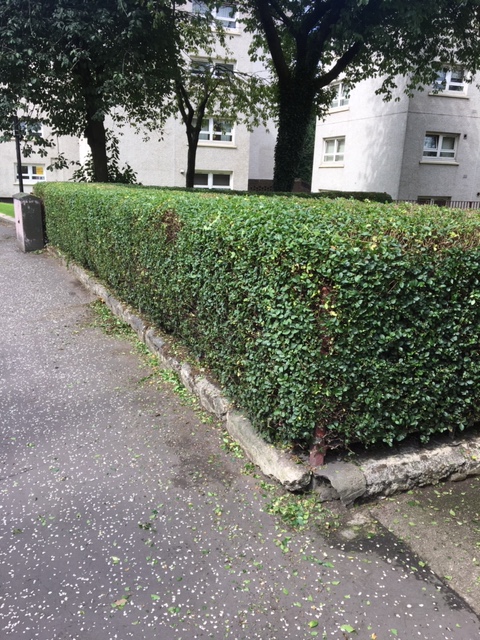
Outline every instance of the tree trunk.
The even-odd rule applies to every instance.
[[[288,192],[292,191],[297,174],[304,144],[308,130],[310,120],[314,111],[314,102],[315,90],[311,87],[309,82],[299,77],[292,79],[288,86],[281,86],[279,92],[279,113],[278,130],[274,161],[274,176],[273,187],[274,191],[281,191]]]
[[[197,106],[196,114],[196,118],[191,117],[185,124],[187,133],[188,147],[186,179],[186,188],[194,188],[194,180],[196,164],[196,156],[201,128],[208,100],[206,99]]]
[[[103,71],[102,67],[96,68],[92,71],[87,60],[82,60],[75,66],[74,74],[82,89],[82,93],[85,104],[85,120],[86,124],[84,133],[91,151],[93,168],[93,178],[94,182],[108,182],[108,161],[106,147],[106,133],[104,121],[104,117],[105,109],[101,97],[101,92],[95,79],[102,75]]]
[[[86,126],[85,133],[92,155],[93,170],[95,182],[109,182],[108,169],[108,161],[106,147],[106,133],[103,119],[97,119],[89,118]]]
[[[186,188],[194,188],[194,181],[196,162],[196,155],[198,146],[198,142],[199,134],[193,130],[188,137],[187,169],[186,172]]]

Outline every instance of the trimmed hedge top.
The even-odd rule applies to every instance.
[[[478,338],[480,322],[480,216],[473,212],[405,204],[362,203],[355,201],[193,193],[103,185],[43,184],[36,185],[35,191],[45,202],[49,240],[114,288],[121,297],[147,314],[164,329],[180,337],[197,357],[207,364],[264,435],[276,441],[309,443],[316,425],[325,427],[332,441],[372,443],[382,441],[390,444],[415,431],[426,441],[433,433],[470,427],[479,420],[480,363]]]
[[[224,189],[216,189],[215,194],[236,195],[258,197],[262,195],[266,197],[284,197],[302,199],[343,198],[384,203],[392,203],[392,198],[388,193],[384,192],[345,191],[331,190],[322,190],[318,192],[282,192],[264,191],[260,192]],[[162,191],[168,191],[203,193],[212,193],[210,189],[204,188],[166,187],[162,187]],[[158,186],[151,186],[137,185],[141,188],[159,190]]]

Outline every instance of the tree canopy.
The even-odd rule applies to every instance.
[[[230,29],[237,19],[234,5],[222,5],[222,9],[214,0],[197,0],[192,6],[175,8],[173,16],[174,38],[179,54],[175,59],[172,88],[175,98],[166,107],[164,113],[181,119],[185,127],[188,146],[186,178],[186,187],[193,187],[198,143],[207,118],[212,117],[216,138],[227,136],[225,129],[231,130],[235,123],[244,123],[249,129],[265,121],[268,112],[265,97],[265,85],[263,80],[237,65],[234,52],[229,45],[232,37]],[[151,4],[151,8],[155,13],[159,9]]]
[[[395,86],[395,77],[400,75],[409,77],[408,88],[413,89],[431,83],[440,64],[458,64],[472,71],[476,70],[480,56],[480,17],[478,0],[410,0],[404,3],[397,0],[240,0],[239,5],[246,17],[247,29],[254,34],[252,55],[262,57],[259,48],[264,52],[263,59],[271,64],[276,92],[275,97],[278,134],[275,155],[274,190],[288,190],[292,188],[310,119],[314,113],[323,114],[332,98],[331,83],[342,74],[351,86],[365,78],[378,75],[383,77],[382,91],[388,98]]]
[[[226,42],[220,31],[182,11],[182,3],[159,0],[1,0],[0,15],[0,126],[5,136],[11,136],[13,117],[19,113],[27,125],[40,118],[52,127],[54,134],[85,135],[90,146],[95,180],[108,180],[107,135],[104,122],[107,112],[117,120],[150,125],[150,129],[159,129],[167,116],[179,111],[186,127],[190,147],[195,148],[204,114],[219,111],[233,119],[257,120],[261,94],[270,97],[270,89],[255,84],[239,72],[219,74],[213,52],[218,43]],[[242,12],[247,29],[253,34],[251,58],[262,58],[272,71],[274,113],[278,126],[275,160],[274,189],[291,191],[312,116],[324,113],[332,98],[331,83],[341,76],[350,85],[375,74],[383,77],[382,91],[387,97],[392,93],[397,75],[409,76],[409,90],[431,83],[440,64],[458,65],[475,72],[480,56],[480,0],[254,0],[238,0],[235,6]],[[190,74],[195,49],[202,50],[210,67],[201,74]]]
[[[43,0],[2,0],[0,11],[0,121],[4,136],[9,136],[13,116],[20,110],[23,118],[41,118],[58,135],[85,136],[91,149],[94,175],[97,181],[108,181],[107,142],[104,120],[107,113],[114,114],[118,121],[149,122],[153,128],[163,122],[162,101],[170,92],[171,74],[177,50],[172,31],[170,4],[162,4],[162,19],[154,19],[147,7],[138,0]]]

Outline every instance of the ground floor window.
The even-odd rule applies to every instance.
[[[26,165],[22,164],[21,167],[22,177],[24,181],[38,182],[39,181],[45,181],[45,165],[40,165],[30,164]],[[14,166],[14,181],[18,183],[18,166],[16,163]]]
[[[427,196],[420,196],[416,199],[419,204],[425,204],[441,206],[448,206],[451,201],[451,197]]]
[[[231,189],[231,183],[232,173],[197,172],[194,177],[194,187],[200,188],[219,189]]]

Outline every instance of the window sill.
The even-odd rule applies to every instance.
[[[198,143],[198,147],[220,148],[222,148],[237,149],[238,147],[233,143],[209,141],[199,141]]]
[[[458,162],[453,160],[437,159],[431,158],[433,159],[422,159],[419,164],[437,165],[450,166],[459,166]]]
[[[241,35],[241,31],[238,27],[232,28],[224,27],[223,29],[225,33],[229,35],[230,36],[237,36]],[[214,24],[211,27],[212,32],[217,32],[219,31]]]
[[[210,187],[203,185],[204,186],[198,185],[194,185],[193,188],[196,189],[201,189],[211,191],[220,191],[218,190],[225,191],[233,190],[233,187],[216,187],[214,186]]]
[[[329,114],[333,114],[335,113],[349,111],[349,105],[344,105],[346,106],[334,107],[329,109],[328,112]]]
[[[429,92],[429,96],[435,97],[446,98],[455,98],[469,100],[469,96],[464,93],[465,92],[447,91],[440,91],[437,93],[433,92]]]
[[[342,162],[329,162],[325,163],[320,164],[320,168],[342,168],[344,167],[344,163]]]
[[[28,186],[32,186],[40,182],[45,182],[45,179],[39,180],[24,179],[23,182],[23,184]],[[19,186],[19,182],[18,180],[13,183],[15,186]]]

